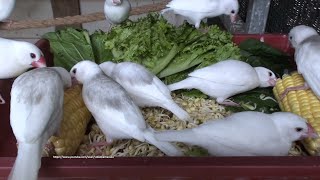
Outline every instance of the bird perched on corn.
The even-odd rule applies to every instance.
[[[164,108],[172,112],[180,119],[186,121],[191,119],[187,112],[177,105],[173,100],[170,93],[171,93],[167,86],[156,76],[147,70],[146,68],[139,64],[131,62],[127,62],[115,63],[108,61],[100,64],[100,68],[102,69],[104,73],[120,84],[128,93],[136,104],[141,107],[154,107],[156,106]]]
[[[162,10],[162,13],[164,13],[171,10],[175,13],[187,18],[188,19],[190,23],[194,24],[197,29],[200,27],[200,24],[203,19],[208,18],[219,16],[224,14],[230,16],[231,22],[235,22],[236,16],[239,10],[239,4],[237,0],[187,0],[189,1],[183,0],[173,0],[166,5],[167,9]]]
[[[225,60],[209,66],[197,70],[187,75],[190,76],[186,79],[168,86],[171,91],[174,91],[180,89],[191,89],[195,88],[210,96],[215,98],[219,104],[226,105],[236,105],[238,104],[226,99],[234,95],[251,90],[258,87],[267,87],[274,86],[276,81],[276,77],[274,73],[270,70],[263,67],[253,67],[246,63],[242,61],[235,60],[229,59],[230,60]]]
[[[58,67],[44,67],[34,69],[23,74],[16,78],[12,86],[11,97],[11,102],[10,123],[14,134],[18,143],[18,150],[15,162],[9,176],[9,180],[19,180],[21,179],[34,180],[38,179],[38,172],[41,164],[42,151],[48,139],[58,130],[62,118],[63,108],[63,97],[64,89],[71,86],[71,78],[69,73],[65,69]]]
[[[28,42],[12,40],[3,38],[0,38],[0,79],[14,78],[20,75],[25,72],[30,68],[35,67],[45,67],[46,63],[45,59],[40,49],[33,44]],[[0,93],[0,104],[4,104],[5,102]]]
[[[298,87],[293,87],[286,89],[280,97],[283,98],[289,91],[294,90],[301,90],[306,89],[310,87],[315,94],[320,98],[320,76],[319,72],[320,68],[320,54],[319,50],[320,46],[320,37],[314,28],[303,25],[299,25],[290,30],[289,35],[289,40],[291,44],[295,49],[294,57],[297,67],[298,73],[302,74],[306,82],[307,83],[303,85]]]
[[[83,86],[82,94],[84,101],[89,110],[92,114],[102,131],[106,135],[107,143],[111,143],[117,139],[131,139],[133,138],[143,142],[147,142],[154,145],[166,154],[172,156],[182,155],[182,152],[170,143],[157,141],[154,137],[154,131],[151,127],[147,125],[138,106],[134,102],[121,85],[104,74],[98,65],[91,61],[81,61],[72,67],[70,71],[71,76],[84,85]]]
[[[129,16],[131,9],[131,5],[129,1],[127,0],[105,0],[104,8],[104,12],[107,19],[111,21],[111,22],[115,24],[119,24],[126,20]]]
[[[249,111],[244,111],[246,112],[235,113],[225,118],[213,121],[209,121],[202,124],[195,128],[182,130],[172,130],[157,132],[155,136],[159,141],[172,142],[182,142],[191,145],[195,145],[207,149],[212,156],[286,156],[291,148],[293,142],[308,137],[315,137],[316,135],[310,125],[301,117],[292,113],[286,112],[278,112],[271,114],[267,114],[259,112]]]
[[[314,128],[319,135],[320,131],[320,124],[319,126],[320,118],[320,101],[317,97],[312,91],[311,89],[303,90],[296,90],[288,92],[282,99],[281,94],[288,88],[303,86],[305,83],[303,76],[296,71],[291,73],[291,75],[287,74],[283,75],[282,79],[278,80],[275,87],[273,89],[274,94],[277,100],[282,111],[291,112],[301,116],[307,120]],[[320,155],[320,138],[312,139],[314,138],[308,138],[303,141],[303,146],[304,144],[306,150],[312,155]]]
[[[15,4],[15,0],[0,0],[0,22],[5,20],[9,17],[11,13],[14,8]]]

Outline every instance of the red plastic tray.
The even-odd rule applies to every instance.
[[[167,179],[177,179],[181,180],[188,179],[204,180],[215,179],[262,179],[299,179],[320,179],[320,157],[204,157],[200,158],[188,157],[181,157],[177,158],[173,157],[149,158],[124,158],[102,159],[64,159],[42,158],[42,166],[39,173],[40,179],[54,178],[63,179],[86,177],[86,179],[110,179],[125,180],[132,179],[136,180]],[[0,105],[0,115],[1,119],[0,134],[0,179],[7,177],[15,160],[16,152],[15,140],[9,122],[9,107],[10,91],[13,79],[8,79],[4,80],[0,80],[0,90],[8,104]],[[233,41],[237,44],[248,38],[254,38],[259,39],[263,37],[264,41],[272,46],[292,55],[293,50],[290,47],[286,35],[276,34],[266,34],[264,35],[235,35]],[[41,40],[35,44],[43,51],[48,62],[52,64],[52,55],[49,50],[49,43],[45,40]]]

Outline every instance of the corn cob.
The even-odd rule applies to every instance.
[[[285,75],[277,81],[276,85],[273,89],[273,92],[277,100],[282,111],[291,112],[296,114],[304,118],[311,124],[318,134],[320,133],[320,102],[316,96],[311,89],[305,90],[290,91],[281,101],[280,98],[280,94],[285,91],[286,88],[291,87],[304,85],[305,81],[303,77],[295,71],[289,75]],[[320,155],[320,138],[313,139],[309,138],[302,141],[305,148],[310,155]]]
[[[91,118],[91,114],[84,104],[81,91],[82,89],[80,85],[77,85],[65,91],[64,96],[64,106],[63,117],[59,131],[59,136],[52,136],[49,140],[44,150],[43,155],[49,157],[54,155],[63,156],[70,156],[75,155],[76,152],[85,134],[87,126]]]

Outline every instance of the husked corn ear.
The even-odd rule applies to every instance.
[[[51,156],[55,155],[62,156],[62,155],[66,156],[70,156],[75,155],[76,152],[85,134],[87,126],[91,118],[91,114],[86,107],[82,98],[82,85],[77,85],[65,91],[64,96],[63,119],[62,119],[60,128],[58,132],[59,136],[52,136],[49,140],[43,154],[45,156]]]
[[[273,89],[273,92],[277,100],[282,111],[295,113],[295,114],[299,115],[307,120],[310,124],[316,131],[319,135],[320,132],[320,102],[316,96],[311,89],[305,90],[290,91],[281,101],[280,98],[280,94],[284,92],[286,88],[290,87],[299,86],[303,86],[305,82],[304,78],[299,74],[295,71],[289,75],[284,75],[281,79],[277,81],[276,85]],[[313,139],[309,138],[303,140],[303,144],[308,152],[312,155],[320,155],[320,138]]]

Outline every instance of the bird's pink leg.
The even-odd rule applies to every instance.
[[[12,20],[3,20],[5,21],[1,21],[1,23],[9,23],[8,28],[9,26],[9,30],[10,29],[14,21]]]
[[[112,144],[113,142],[113,140],[108,138],[107,137],[106,141],[96,142],[90,144],[90,147],[94,147],[107,146]]]
[[[0,104],[5,104],[5,100],[3,98],[1,94],[0,95]]]
[[[280,100],[282,100],[290,91],[305,90],[309,89],[309,87],[305,82],[305,84],[301,86],[297,86],[286,88],[284,92],[282,92],[280,96]]]
[[[232,101],[228,99],[225,100],[221,102],[218,102],[219,104],[227,106],[235,106],[240,107],[240,105],[239,104]]]

